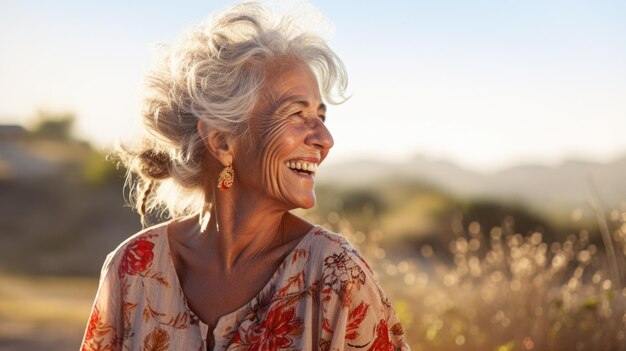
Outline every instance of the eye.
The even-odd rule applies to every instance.
[[[302,111],[298,111],[296,112],[292,113],[291,112],[290,117],[302,117]]]
[[[326,115],[322,114],[323,115],[319,115],[319,117],[322,121],[323,122],[325,123],[326,121]]]

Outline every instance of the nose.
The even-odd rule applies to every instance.
[[[324,123],[324,122],[319,119],[318,118],[312,127],[312,131],[307,138],[306,143],[319,149],[325,150],[329,150],[334,145],[334,141],[332,136],[330,132]]]

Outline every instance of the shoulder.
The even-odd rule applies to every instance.
[[[340,348],[346,345],[355,348],[363,348],[371,344],[371,349],[404,350],[409,349],[405,342],[401,325],[390,301],[375,278],[374,272],[366,260],[346,238],[319,227],[314,234],[312,249],[321,253],[321,259],[318,263],[321,267],[321,271],[318,276],[319,282],[316,286],[321,308],[323,343],[330,346],[326,349]]]
[[[332,292],[346,305],[354,304],[353,298],[359,294],[363,294],[386,305],[389,303],[375,277],[374,272],[369,263],[350,242],[343,236],[320,227],[317,227],[313,233],[311,248],[312,263],[319,266],[319,276],[323,290],[328,293]]]
[[[142,230],[129,237],[108,254],[103,265],[101,276],[109,275],[115,273],[119,279],[134,275],[139,275],[150,269],[154,263],[155,257],[161,257],[167,248],[167,222],[166,222]]]
[[[311,253],[315,256],[322,259],[325,266],[326,266],[336,258],[340,258],[345,261],[350,261],[355,265],[366,271],[370,274],[373,274],[373,270],[364,258],[354,246],[350,243],[348,239],[341,235],[330,231],[322,227],[318,226],[314,230],[312,234],[313,237],[311,247]]]

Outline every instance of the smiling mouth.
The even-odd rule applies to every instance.
[[[286,166],[296,173],[302,175],[307,175],[311,176],[315,175],[318,167],[317,163],[313,163],[305,161],[288,161],[284,163]]]

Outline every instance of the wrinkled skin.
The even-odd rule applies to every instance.
[[[262,94],[250,117],[250,139],[241,141],[235,150],[234,163],[238,186],[245,187],[244,193],[255,194],[274,203],[284,210],[296,208],[311,208],[315,203],[314,176],[304,177],[297,174],[285,165],[285,161],[306,158],[317,161],[317,165],[324,160],[333,144],[333,138],[324,123],[326,109],[322,102],[317,81],[310,69],[303,63],[291,60],[279,61],[268,68],[267,77]]]

